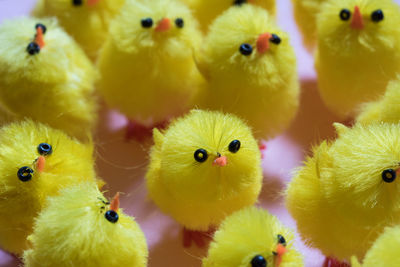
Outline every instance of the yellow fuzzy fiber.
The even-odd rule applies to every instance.
[[[29,121],[24,121],[5,126],[0,129],[0,181],[0,247],[12,253],[19,254],[27,248],[26,237],[31,233],[34,219],[43,207],[47,196],[56,195],[61,188],[84,180],[93,180],[94,175],[93,144],[82,144],[75,140],[70,138],[60,131]],[[37,147],[42,143],[49,143],[52,147],[52,154],[45,156],[46,162],[43,171],[39,172],[36,167],[36,161],[40,155]],[[24,182],[19,179],[17,173],[20,168],[27,166],[33,170],[31,180]]]
[[[318,50],[316,56],[316,68],[318,75],[318,85],[323,100],[330,109],[339,115],[344,117],[353,116],[361,103],[376,100],[385,90],[389,81],[395,78],[400,69],[400,20],[400,10],[398,4],[390,0],[331,0],[324,4],[318,18]],[[348,9],[353,15],[356,4],[360,8],[364,23],[364,29],[353,29],[351,25],[352,17],[346,21],[341,20],[339,14],[342,9]],[[371,17],[372,13],[381,8],[385,18],[379,22],[372,21]]]
[[[121,13],[113,22],[110,29],[110,37],[106,43],[99,60],[99,67],[102,77],[99,86],[107,104],[118,109],[129,117],[144,123],[151,119],[155,124],[180,114],[187,109],[192,96],[196,93],[202,80],[193,60],[193,50],[201,43],[201,35],[196,21],[191,14],[188,8],[177,0],[155,0],[151,1],[143,0],[128,0]],[[159,32],[155,30],[159,21],[164,18],[169,18],[171,22],[171,28],[165,32]],[[151,18],[154,26],[148,28],[142,27],[141,20]],[[183,19],[183,28],[178,27],[174,21],[179,18]]]
[[[296,114],[299,103],[299,85],[294,50],[290,44],[288,35],[278,28],[265,10],[253,5],[233,6],[215,20],[211,26],[210,30],[198,59],[199,68],[207,79],[208,83],[207,89],[200,102],[204,102],[204,107],[211,109],[218,110],[235,114],[245,119],[254,130],[255,138],[271,138],[286,129]],[[257,51],[256,43],[259,36],[267,32],[278,35],[281,39],[280,45],[270,42],[270,50],[262,54]],[[250,44],[253,48],[252,54],[247,56],[240,54],[239,47],[245,43]]]
[[[209,226],[217,225],[229,214],[246,206],[253,205],[256,201],[261,189],[262,178],[261,159],[259,148],[248,126],[235,116],[216,112],[193,110],[187,115],[174,121],[164,133],[154,130],[154,140],[155,144],[151,152],[151,159],[146,178],[150,197],[159,207],[162,211],[170,215],[187,229],[203,231],[208,230]],[[194,155],[198,149],[205,149],[208,154],[208,159],[201,163],[195,160]],[[227,165],[222,167],[212,165],[218,153],[227,157]],[[241,144],[240,150],[235,153],[229,152],[228,147],[233,140],[239,140]]]
[[[122,210],[118,210],[118,220],[114,223],[106,219],[105,214],[110,208],[107,201],[94,183],[82,183],[65,189],[57,196],[48,198],[48,207],[42,211],[36,220],[33,234],[29,238],[33,248],[24,252],[24,262],[27,267],[111,267],[143,267],[147,266],[148,251],[144,235],[134,218],[124,214]]]
[[[235,1],[233,0],[217,0],[219,1],[211,0],[180,0],[187,4],[193,11],[193,12],[200,24],[203,32],[207,32],[209,26],[213,21],[217,17],[227,9],[233,5]],[[262,7],[269,11],[271,14],[275,15],[276,11],[276,5],[275,0],[252,0],[251,3]],[[251,2],[249,1],[242,1],[245,2]]]
[[[352,266],[354,267],[358,266],[369,267],[396,267],[400,266],[399,248],[400,246],[400,226],[390,227],[385,229],[384,233],[380,235],[366,255],[364,261],[362,265],[359,264],[356,258],[352,258]]]
[[[96,72],[90,61],[78,45],[59,27],[54,19],[18,18],[6,21],[0,26],[0,86],[0,101],[3,106],[18,119],[26,117],[50,125],[80,139],[87,139],[95,123],[96,117],[96,102],[93,96],[95,80],[97,76]],[[36,31],[35,26],[38,22],[45,25],[47,30],[44,36],[45,45],[38,54],[30,55],[27,51],[28,44],[33,41]]]
[[[304,167],[300,168],[287,188],[287,208],[296,221],[299,232],[308,245],[321,249],[325,255],[347,260],[353,255],[361,259],[372,244],[385,227],[394,223],[400,223],[400,194],[399,177],[390,183],[383,180],[383,171],[391,169],[395,171],[399,169],[400,159],[400,124],[393,124],[378,123],[365,126],[357,123],[351,130],[340,124],[335,124],[339,135],[336,141],[330,142],[323,142],[320,146],[315,148],[313,157],[308,158]]]
[[[82,5],[76,6],[74,5],[72,0],[38,0],[35,8],[32,12],[34,16],[41,17],[57,17],[61,25],[81,46],[90,58],[94,61],[98,56],[99,50],[104,43],[108,35],[109,24],[113,18],[117,15],[125,1],[126,0],[99,0],[95,5],[89,5],[87,1],[84,0]]]
[[[236,212],[225,219],[214,236],[214,240],[211,244],[208,253],[208,257],[203,260],[203,267],[246,267],[251,266],[251,262],[254,257],[260,255],[267,261],[267,266],[277,266],[277,259],[274,253],[278,244],[278,235],[283,236],[286,242],[286,252],[282,257],[282,261],[279,267],[299,267],[304,266],[301,254],[293,248],[294,236],[293,232],[289,229],[282,225],[280,221],[274,216],[270,215],[267,211],[253,207],[249,207]]]

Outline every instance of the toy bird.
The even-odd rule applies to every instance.
[[[216,233],[209,249],[207,258],[203,259],[202,267],[265,267],[269,266],[282,267],[299,267],[304,266],[302,256],[293,247],[294,236],[291,230],[283,226],[275,216],[270,215],[267,211],[253,207],[249,207],[236,212],[225,219]]]
[[[319,89],[324,102],[333,112],[345,118],[354,116],[362,103],[376,100],[385,92],[388,82],[396,77],[400,69],[400,28],[396,26],[400,24],[400,7],[391,0],[331,0],[324,3],[318,18],[318,49],[315,61],[318,78]]]
[[[60,129],[72,136],[82,139],[88,139],[95,124],[96,118],[96,101],[93,96],[94,90],[94,84],[97,74],[90,61],[78,45],[59,27],[54,19],[19,18],[6,21],[0,25],[0,86],[0,104],[17,120],[27,117],[39,122],[45,123],[55,128]]]
[[[58,196],[48,198],[48,206],[43,210],[35,221],[34,233],[28,238],[32,244],[32,248],[24,252],[24,262],[26,267],[51,267],[55,266],[64,267],[70,266],[85,267],[115,267],[119,266],[134,267],[146,267],[148,251],[144,234],[135,220],[119,209],[119,193],[115,196],[111,203],[102,195],[94,183],[84,183],[63,189]]]
[[[162,211],[172,217],[184,227],[184,246],[190,246],[193,240],[199,248],[205,245],[201,232],[205,232],[220,224],[225,217],[235,211],[255,203],[260,192],[262,180],[261,157],[257,142],[254,138],[250,129],[243,121],[232,115],[209,111],[193,110],[187,115],[174,121],[164,133],[154,129],[154,140],[155,144],[151,152],[150,164],[146,177],[149,196]]]

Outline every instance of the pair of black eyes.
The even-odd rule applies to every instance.
[[[251,264],[251,266],[254,267],[267,267],[268,264],[267,263],[266,259],[261,255],[257,255],[252,259]],[[278,243],[284,245],[282,246],[286,246],[286,242],[285,238],[281,235],[277,235],[278,241]]]
[[[194,157],[196,161],[201,163],[206,161],[208,157],[208,154],[206,150],[204,149],[197,149],[194,154]],[[229,151],[233,153],[237,153],[239,150],[241,146],[241,144],[239,140],[233,140],[229,145],[228,147]]]
[[[249,43],[245,43],[240,45],[239,50],[242,55],[248,56],[252,54],[253,50],[253,49],[252,45],[248,44]],[[270,39],[270,43],[271,42],[275,44],[278,45],[281,43],[281,39],[278,35],[274,34],[273,33]]]
[[[371,16],[371,20],[374,22],[379,22],[383,20],[384,18],[384,14],[382,10],[379,9],[372,12]],[[342,9],[340,12],[339,17],[340,15],[341,20],[346,21],[350,19],[351,17],[351,11],[347,9]]]
[[[25,166],[19,169],[17,173],[18,178],[23,182],[26,182],[31,180],[32,179],[32,175],[34,172],[32,168]],[[37,148],[38,153],[43,156],[47,156],[51,154],[52,154],[52,146],[46,143],[41,143]]]
[[[141,20],[141,24],[143,28],[151,28],[153,25],[154,24],[152,18],[146,18]],[[175,25],[179,28],[183,28],[184,26],[184,20],[182,18],[179,18],[175,19]]]
[[[40,47],[37,43],[33,42],[29,43],[26,49],[29,54],[32,55],[38,54],[40,51]],[[44,34],[45,34],[47,30],[46,26],[40,23],[39,23],[35,25],[35,29],[40,28],[38,27],[42,28],[43,35]]]
[[[118,221],[119,217],[118,213],[116,211],[112,210],[108,210],[107,212],[106,210],[105,217],[108,221],[112,223],[116,223]]]
[[[383,181],[387,183],[391,183],[395,181],[397,174],[396,176],[396,171],[392,169],[387,169],[382,172],[382,177]]]

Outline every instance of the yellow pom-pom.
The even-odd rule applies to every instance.
[[[255,203],[261,188],[262,177],[261,158],[257,143],[247,125],[235,116],[216,112],[195,110],[186,116],[175,121],[163,134],[154,129],[154,138],[155,144],[152,149],[150,165],[146,178],[150,197],[159,207],[162,211],[170,215],[186,228],[203,231],[207,230],[210,226],[219,224],[227,215],[241,208]]]
[[[144,234],[133,218],[125,214],[114,204],[115,200],[110,204],[93,183],[82,183],[65,189],[57,196],[48,199],[48,207],[43,210],[36,220],[33,234],[29,238],[33,248],[24,252],[25,267],[51,267],[55,266],[64,267],[74,266],[79,267],[117,267],[121,266],[132,267],[143,267],[147,266],[148,251]]]
[[[293,232],[282,225],[276,217],[271,215],[267,211],[253,207],[249,207],[236,212],[225,219],[214,236],[214,241],[211,243],[207,258],[203,259],[203,267],[237,267],[260,266],[299,267],[303,266],[302,255],[293,248],[294,236]]]

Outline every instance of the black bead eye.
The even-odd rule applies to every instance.
[[[30,168],[25,166],[20,168],[17,173],[18,178],[23,182],[26,182],[31,180],[32,178],[32,174],[34,171]]]
[[[45,34],[47,30],[46,26],[40,23],[39,23],[35,25],[35,29],[40,28],[38,27],[42,28],[42,33]]]
[[[33,42],[29,43],[29,44],[26,49],[29,54],[32,55],[38,54],[40,51],[40,47],[37,43]]]
[[[239,6],[246,3],[248,1],[244,0],[235,0],[233,4],[235,5],[239,5]]]
[[[285,238],[281,235],[279,234],[277,235],[278,243],[283,245],[284,246],[288,245],[287,244]]]
[[[240,44],[240,48],[239,50],[241,54],[247,56],[252,54],[253,49],[251,45],[246,43],[241,45]]]
[[[73,0],[72,2],[74,6],[81,6],[83,3],[83,1],[81,0]]]
[[[350,10],[346,9],[342,9],[340,12],[340,16],[341,20],[346,21],[350,19],[351,15],[351,14]]]
[[[152,18],[146,18],[141,20],[141,24],[143,28],[151,28],[153,26],[153,22]]]
[[[281,39],[278,35],[274,34],[273,33],[270,39],[271,42],[277,45],[279,45],[281,43]]]
[[[241,144],[242,143],[238,140],[233,140],[229,145],[229,151],[233,153],[235,153],[239,151]]]
[[[254,267],[267,267],[267,262],[263,256],[259,255],[258,255],[254,257],[251,262],[251,266]]]
[[[44,156],[52,154],[52,146],[46,143],[43,143],[39,144],[39,145],[37,149],[39,153],[39,154]]]
[[[194,156],[195,160],[201,163],[206,161],[208,157],[207,151],[203,149],[199,149],[195,151]]]
[[[384,182],[389,183],[393,182],[396,178],[396,171],[395,171],[392,169],[387,169],[382,172],[382,180],[383,178]]]
[[[175,23],[178,28],[183,28],[184,26],[184,20],[181,18],[177,18],[175,21]]]
[[[379,10],[374,11],[371,15],[371,17],[372,21],[377,22],[379,22],[383,20],[384,19],[384,15],[383,11],[379,9]]]
[[[119,217],[118,213],[113,210],[107,210],[105,214],[105,218],[109,221],[113,223],[116,223],[118,221]]]

